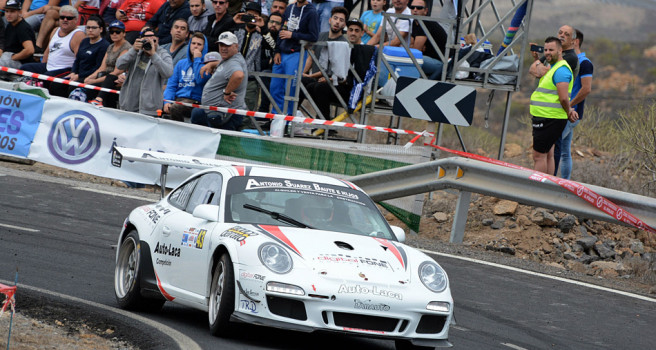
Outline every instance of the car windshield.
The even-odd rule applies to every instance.
[[[300,226],[285,220],[280,220],[278,213],[314,229],[334,231],[391,239],[395,239],[389,226],[371,199],[363,193],[351,188],[315,182],[253,176],[241,176],[230,179],[227,185],[225,221],[240,223],[286,226]]]

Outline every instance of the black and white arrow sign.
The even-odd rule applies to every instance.
[[[472,122],[476,97],[476,90],[471,87],[423,79],[400,76],[397,81],[396,90],[392,112],[396,115],[461,126],[470,126]]]

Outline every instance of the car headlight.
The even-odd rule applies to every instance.
[[[422,263],[419,267],[419,277],[422,283],[430,290],[437,293],[441,292],[446,289],[448,282],[446,274],[444,271],[436,262],[427,261]]]
[[[279,274],[284,274],[288,272],[292,269],[293,265],[292,259],[288,252],[282,247],[276,244],[272,243],[266,243],[259,247],[259,257],[262,264],[272,271]]]

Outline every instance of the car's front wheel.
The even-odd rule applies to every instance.
[[[140,265],[141,255],[139,239],[137,232],[133,230],[126,237],[120,245],[118,256],[115,269],[115,295],[120,308],[132,310],[144,310],[151,311],[160,309],[165,300],[148,299],[143,297],[140,293],[140,286],[141,272]]]
[[[223,253],[215,266],[212,277],[212,282],[210,290],[209,307],[209,322],[211,334],[218,336],[224,336],[228,334],[230,330],[230,318],[234,310],[235,291],[234,276],[231,258],[227,253]]]

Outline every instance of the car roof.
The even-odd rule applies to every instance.
[[[244,176],[257,176],[268,177],[292,180],[317,182],[360,190],[357,186],[347,181],[324,175],[312,173],[308,171],[273,167],[253,165],[232,165],[230,166],[226,166],[207,169],[202,172],[220,171],[221,169],[226,170],[231,177]]]

